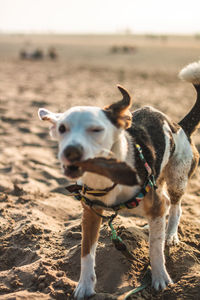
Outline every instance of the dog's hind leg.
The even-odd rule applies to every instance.
[[[169,216],[168,221],[166,232],[166,243],[169,245],[175,245],[179,243],[178,232],[178,227],[182,212],[181,205],[181,199],[185,192],[187,186],[188,180],[188,176],[191,168],[192,160],[193,159],[187,159],[189,160],[184,163],[175,161],[167,170],[166,182],[167,184],[168,193],[170,198],[171,204],[169,212]]]
[[[177,163],[177,167],[168,168],[168,170],[166,180],[168,192],[170,198],[171,204],[169,211],[169,215],[167,227],[166,232],[166,241],[167,245],[175,245],[179,243],[178,232],[178,227],[182,212],[181,205],[181,199],[185,192],[186,186],[187,188],[188,176],[189,168],[185,168],[179,164],[179,166]]]
[[[180,130],[173,136],[176,146],[175,151],[168,164],[165,169],[164,175],[167,186],[168,193],[171,201],[171,206],[169,212],[169,216],[166,235],[166,241],[168,245],[178,244],[179,241],[178,236],[178,228],[179,222],[181,215],[181,199],[185,192],[187,186],[188,180],[194,171],[197,165],[198,161],[198,154],[196,149],[182,129],[178,129]]]
[[[186,169],[182,168],[177,167],[177,170],[169,175],[167,179],[166,179],[168,191],[171,202],[170,210],[169,211],[169,215],[166,233],[166,243],[169,245],[175,245],[179,243],[178,232],[178,227],[182,212],[181,205],[181,199],[185,192],[187,186],[188,180],[188,175],[190,176],[189,168]],[[194,156],[193,161],[193,162],[191,166],[191,169],[196,167],[198,161]]]
[[[165,235],[165,215],[162,216],[153,218],[149,218],[149,233],[150,255],[150,259],[152,270],[152,285],[156,290],[163,289],[170,283],[172,283],[172,281],[168,273],[167,272],[165,265],[164,251]]]
[[[167,245],[175,245],[179,243],[178,232],[178,227],[182,211],[181,206],[181,201],[177,201],[179,202],[176,204],[171,204],[170,210],[169,211],[169,215],[167,228],[166,235],[166,241]]]
[[[95,294],[94,288],[96,283],[95,264],[95,256],[96,248],[101,222],[101,217],[96,214],[88,207],[85,204],[84,207],[82,221],[82,234],[81,257],[81,272],[79,281],[74,293],[74,296],[77,300],[84,299]],[[98,210],[98,213],[101,213],[103,211]]]

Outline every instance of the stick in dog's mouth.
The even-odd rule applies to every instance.
[[[132,186],[139,184],[137,177],[136,172],[132,167],[128,165],[124,162],[118,161],[117,159],[111,158],[97,157],[97,158],[85,160],[85,161],[76,162],[74,165],[72,165],[65,169],[67,173],[72,174],[67,176],[69,176],[78,174],[82,174],[80,176],[85,172],[89,172],[98,174],[106,177],[113,181],[115,183]]]

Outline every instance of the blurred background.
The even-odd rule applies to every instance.
[[[133,53],[136,48],[140,46],[142,51],[145,46],[173,47],[176,49],[181,46],[194,47],[199,47],[200,33],[199,11],[200,5],[198,0],[191,0],[189,4],[186,0],[169,1],[165,2],[157,0],[129,0],[119,1],[111,0],[107,1],[89,0],[82,1],[78,0],[0,0],[0,28],[1,40],[0,55],[13,55],[15,51],[21,49],[27,52],[28,55],[35,50],[41,50],[41,54],[45,55],[51,53],[53,57],[57,50],[60,55],[70,59],[77,54],[84,58],[89,55],[91,60],[95,60],[94,56],[99,55],[101,60],[103,54],[110,52],[115,53],[119,52],[124,54]],[[142,57],[136,57],[136,61]],[[110,58],[104,63],[110,62]],[[131,67],[134,68],[134,60]],[[8,34],[11,38],[9,42]],[[140,55],[140,51],[135,55]],[[101,65],[104,62],[100,60]],[[173,60],[170,64],[174,64]]]

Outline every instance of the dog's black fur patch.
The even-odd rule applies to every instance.
[[[166,121],[171,129],[172,127],[174,132],[176,130],[176,126],[168,120],[166,116],[160,112],[155,110],[150,107],[144,107],[137,110],[132,113],[132,123],[131,127],[127,129],[127,131],[131,137],[132,143],[135,150],[134,152],[135,156],[135,166],[141,179],[145,180],[147,174],[142,163],[137,150],[134,144],[139,144],[141,147],[145,158],[153,171],[156,178],[159,177],[161,165],[162,163],[166,145],[165,144],[165,135],[163,130],[163,126],[165,121]],[[171,150],[172,154],[174,150],[174,142],[171,138]]]

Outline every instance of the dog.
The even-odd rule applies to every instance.
[[[140,145],[144,157],[150,167],[156,181],[157,189],[153,188],[146,194],[144,198],[131,212],[147,217],[149,225],[149,252],[152,271],[152,285],[156,290],[163,289],[168,285],[173,283],[166,269],[165,264],[164,250],[165,240],[168,245],[174,245],[179,243],[178,232],[178,226],[181,215],[181,199],[185,191],[188,181],[198,165],[199,157],[198,152],[190,137],[198,126],[200,119],[200,61],[184,67],[179,74],[180,78],[193,84],[197,92],[197,100],[191,110],[178,124],[173,122],[163,113],[149,106],[138,109],[131,113],[130,108],[132,104],[131,98],[127,90],[120,86],[118,87],[122,95],[123,99],[104,108],[89,106],[72,107],[63,113],[53,113],[43,108],[39,109],[39,119],[51,122],[50,135],[58,141],[59,147],[58,155],[64,174],[71,180],[76,180],[80,185],[84,185],[93,190],[99,189],[107,192],[101,197],[85,192],[90,201],[99,200],[106,206],[112,206],[126,201],[140,192],[147,177],[147,173],[136,146]],[[95,254],[101,222],[102,207],[97,209],[98,215],[88,205],[83,203],[81,256],[81,270],[79,282],[75,290],[74,297],[79,300],[93,295],[96,281],[95,268]],[[136,170],[137,178],[136,184],[129,186],[118,184],[114,185],[109,178],[90,172],[86,172],[75,163],[97,157],[108,157],[110,154],[119,160],[127,163]],[[166,215],[169,211],[168,223],[166,227]]]

